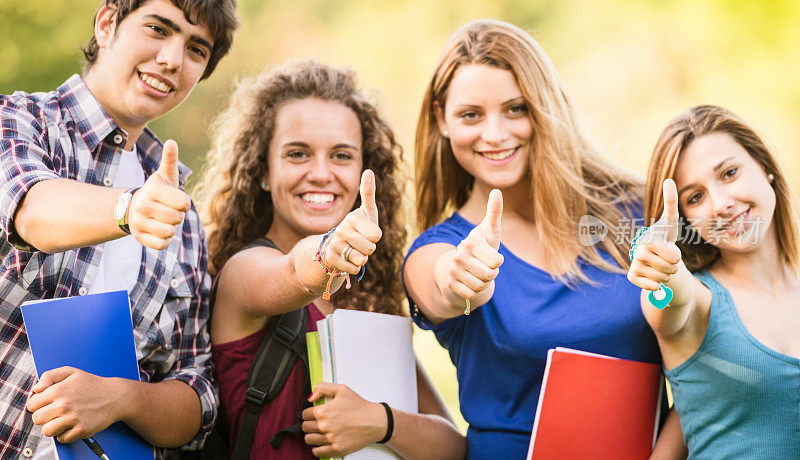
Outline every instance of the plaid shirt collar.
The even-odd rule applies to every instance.
[[[114,132],[118,132],[123,138],[123,142],[127,141],[128,134],[121,128],[105,110],[86,85],[81,76],[74,74],[57,89],[59,104],[69,112],[75,122],[75,128],[95,158],[99,151],[98,147],[101,142]],[[144,157],[143,167],[147,178],[157,170],[160,163],[163,144],[147,126],[135,143],[138,150]],[[179,182],[181,186],[185,186],[186,181],[191,173],[190,169],[179,162]]]

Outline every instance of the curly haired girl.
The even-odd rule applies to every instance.
[[[339,307],[402,315],[402,288],[399,276],[405,232],[401,217],[401,190],[397,167],[401,152],[390,127],[360,92],[353,73],[310,62],[292,64],[240,85],[227,109],[218,116],[207,174],[201,186],[209,231],[210,259],[217,278],[211,334],[221,397],[221,412],[235,440],[244,409],[245,379],[270,317],[300,308],[307,309],[308,331],[316,330],[316,321]],[[342,456],[386,437],[390,419],[381,405],[366,401],[344,385],[319,383],[309,400],[327,396],[328,403],[302,411],[304,438],[287,436],[277,450],[270,443],[276,433],[295,421],[304,399],[305,370],[299,361],[279,396],[265,405],[256,432],[251,458],[297,458]],[[405,458],[462,458],[467,444],[453,424],[433,386],[418,365],[419,415],[393,409],[394,432],[386,445]],[[342,287],[342,278],[332,278],[327,274],[333,269],[355,276],[370,261],[362,280],[331,298],[325,295]]]

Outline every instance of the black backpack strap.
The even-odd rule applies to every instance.
[[[300,355],[307,377],[305,380],[303,390],[303,397],[301,403],[301,408],[296,417],[296,422],[292,425],[278,431],[270,441],[271,446],[276,449],[280,448],[284,438],[289,434],[294,434],[302,437],[304,434],[302,427],[303,420],[302,413],[305,409],[313,405],[308,399],[312,392],[310,380],[310,374],[307,349],[306,347]]]
[[[235,252],[237,252],[254,247],[269,247],[280,251],[280,249],[271,239],[265,238],[260,238],[251,241]]]
[[[245,410],[231,457],[233,460],[249,459],[257,425],[260,418],[264,403],[273,400],[283,388],[298,359],[306,355],[305,333],[307,328],[307,308],[303,307],[271,318],[267,326],[266,334],[251,364],[247,379],[247,390],[245,400]]]
[[[303,436],[305,434],[302,430],[302,411],[297,413],[297,419],[296,423],[277,432],[270,441],[271,446],[276,449],[280,448],[281,445],[285,437],[290,434],[294,434],[299,436]]]
[[[255,355],[248,374],[247,382],[246,407],[230,459],[249,460],[256,429],[264,403],[275,398],[284,386],[297,360],[297,355],[302,358],[307,369],[307,356],[305,341],[305,333],[307,325],[307,311],[305,307],[285,314],[272,317],[267,326],[267,330],[260,346]],[[202,460],[216,460],[228,457],[228,446],[229,433],[223,419],[218,419],[212,437],[217,436],[224,444],[224,457],[217,447],[216,439],[209,445],[208,438],[203,453]],[[236,252],[255,247],[269,247],[280,251],[277,245],[267,237],[251,241]],[[210,295],[212,313],[216,292],[217,284],[215,279]],[[284,363],[280,375],[275,371]],[[276,449],[285,435],[283,434],[277,444]],[[293,352],[295,357],[291,358]]]

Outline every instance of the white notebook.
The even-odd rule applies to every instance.
[[[409,318],[386,314],[340,309],[318,322],[323,377],[324,381],[347,385],[364,399],[374,402],[385,402],[395,409],[418,413],[418,403],[415,360],[412,344],[412,324]],[[359,451],[346,456],[347,460],[369,459],[373,460],[401,458],[385,445],[372,444]]]

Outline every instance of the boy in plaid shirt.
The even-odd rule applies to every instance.
[[[216,394],[211,381],[210,347],[207,330],[209,281],[203,229],[193,203],[183,190],[189,170],[178,161],[178,147],[172,140],[162,144],[145,125],[182,103],[200,79],[208,77],[229,49],[236,24],[235,0],[106,0],[95,16],[94,35],[84,51],[87,63],[83,78],[75,74],[54,92],[0,96],[0,247],[0,458],[51,458],[53,444],[45,435],[69,443],[92,435],[121,420],[158,447],[198,446],[210,430],[216,418]],[[74,296],[121,289],[129,290],[140,381],[100,377],[67,366],[45,372],[38,383],[19,307],[26,300]]]

